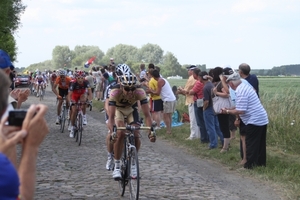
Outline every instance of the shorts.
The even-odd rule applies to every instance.
[[[133,107],[126,108],[116,107],[115,116],[115,120],[118,121],[123,121],[124,123],[124,117],[127,116],[127,124],[129,124],[138,123],[139,121],[139,116],[138,111],[136,107],[132,108]]]
[[[96,83],[95,90],[96,91],[102,91],[101,88],[102,83],[100,82],[98,83]]]
[[[68,89],[66,89],[58,88],[59,92],[59,96],[63,97],[68,95]]]
[[[237,128],[234,124],[234,123],[236,119],[236,115],[234,115],[230,114],[229,117],[229,130],[232,131],[237,130]]]
[[[162,99],[160,99],[154,100],[150,99],[150,111],[152,112],[156,112],[163,111],[163,103]]]
[[[77,103],[81,98],[81,102],[86,102],[86,95],[84,94],[78,93],[80,94],[76,93],[72,93],[71,100],[71,101]]]
[[[175,110],[176,104],[176,100],[174,101],[167,101],[163,102],[163,109],[164,107],[163,112],[164,113],[173,113]]]

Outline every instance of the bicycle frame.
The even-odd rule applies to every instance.
[[[130,198],[131,199],[137,200],[139,197],[140,177],[139,172],[139,168],[138,153],[135,144],[135,138],[134,131],[137,130],[151,130],[152,134],[155,135],[154,127],[135,126],[129,125],[124,126],[126,127],[118,127],[114,126],[113,129],[113,134],[116,134],[117,129],[118,130],[125,130],[124,146],[123,155],[121,159],[122,160],[121,171],[122,178],[119,181],[120,194],[123,196],[125,192],[125,187],[129,182]],[[132,176],[131,166],[135,166],[135,177]]]
[[[76,143],[78,140],[78,146],[82,145],[81,144],[82,135],[83,129],[83,113],[82,106],[86,104],[87,103],[83,103],[79,101],[75,104],[77,112],[76,116],[75,127],[74,136],[76,139]]]

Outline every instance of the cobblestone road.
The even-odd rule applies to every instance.
[[[41,102],[49,106],[49,110],[46,117],[50,128],[50,132],[43,143],[39,151],[37,167],[37,179],[35,199],[93,199],[100,200],[129,199],[128,187],[123,198],[118,195],[118,184],[113,179],[110,171],[105,170],[105,165],[107,157],[105,145],[105,136],[107,132],[106,126],[103,122],[103,114],[97,111],[87,112],[88,120],[88,124],[85,128],[81,146],[78,146],[74,139],[69,138],[67,130],[63,133],[59,133],[59,126],[55,125],[56,108],[54,95],[47,91],[45,99]],[[154,144],[149,142],[146,136],[143,137],[141,150],[139,153],[141,178],[140,199],[196,199],[267,199],[280,199],[275,193],[273,189],[257,181],[247,178],[243,178],[236,173],[227,170],[212,162],[193,157],[183,150],[173,146],[165,141],[158,141]],[[30,104],[39,102],[37,98],[31,96],[23,106],[25,109]]]

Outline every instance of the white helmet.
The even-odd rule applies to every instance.
[[[131,71],[129,66],[125,64],[118,64],[116,68],[116,72],[117,76],[120,76],[130,73]]]

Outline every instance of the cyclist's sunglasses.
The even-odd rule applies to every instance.
[[[84,79],[84,77],[77,77],[77,79]]]
[[[61,75],[60,78],[65,78],[65,76],[63,75]]]
[[[124,87],[124,90],[127,91],[133,91],[137,88],[133,87]]]

